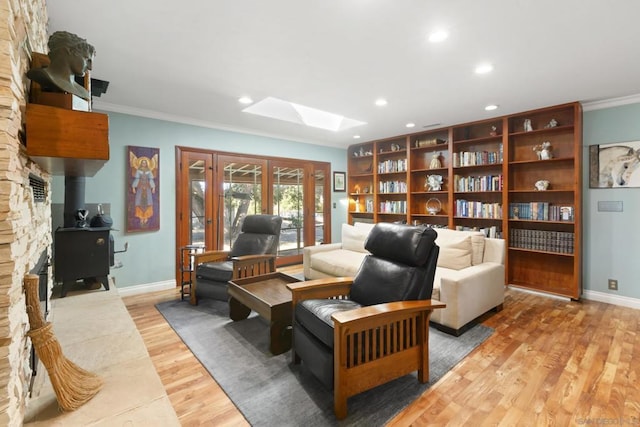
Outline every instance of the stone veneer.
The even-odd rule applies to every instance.
[[[29,159],[22,141],[24,134],[23,119],[28,80],[24,76],[29,67],[31,51],[46,52],[47,30],[46,0],[0,0],[0,425],[11,426],[20,426],[23,422],[31,373],[29,362],[31,343],[26,334],[29,328],[23,289],[23,278],[35,265],[44,250],[51,254],[51,176]],[[46,200],[35,204],[29,181],[29,174],[42,178],[46,184]]]

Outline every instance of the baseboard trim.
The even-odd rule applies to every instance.
[[[176,284],[175,280],[166,280],[168,281],[157,282],[151,283],[118,288],[118,293],[122,296],[127,296],[140,294],[159,291],[163,290],[176,289]]]
[[[636,309],[640,309],[640,299],[622,296],[613,295],[609,293],[588,290],[584,290],[582,296],[586,299],[606,303],[627,307]]]

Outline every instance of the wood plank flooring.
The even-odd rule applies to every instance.
[[[503,311],[485,316],[483,323],[497,331],[484,343],[388,424],[391,426],[461,425],[478,426],[516,426],[600,424],[640,425],[640,311],[592,301],[574,302],[508,289]],[[179,292],[171,290],[122,298],[141,334],[171,401],[183,426],[209,425],[224,426],[249,425],[242,415],[154,307],[158,302],[179,298]],[[301,271],[300,266],[280,269],[291,273]]]

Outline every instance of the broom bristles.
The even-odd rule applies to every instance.
[[[27,334],[31,339],[37,355],[43,363],[46,368],[59,404],[60,408],[66,411],[71,411],[77,409],[97,394],[103,384],[102,378],[78,366],[63,355],[61,347],[53,332],[52,324],[45,321],[40,310],[38,292],[38,275],[27,275],[25,279],[26,300],[31,329]]]
[[[26,334],[31,338],[37,354],[47,370],[60,407],[64,410],[71,411],[76,409],[96,395],[103,385],[103,381],[101,377],[78,366],[63,355],[61,347],[53,333],[51,323],[47,323],[44,327],[30,331]]]

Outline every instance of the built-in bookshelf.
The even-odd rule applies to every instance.
[[[543,291],[578,299],[581,293],[581,213],[582,110],[579,102],[557,106],[354,145],[348,148],[349,221],[384,222],[400,221],[454,229],[479,230],[493,237],[502,237],[507,241],[506,280],[510,285]],[[551,150],[541,154],[542,145],[551,145]],[[548,181],[547,186],[539,185],[539,181]]]

